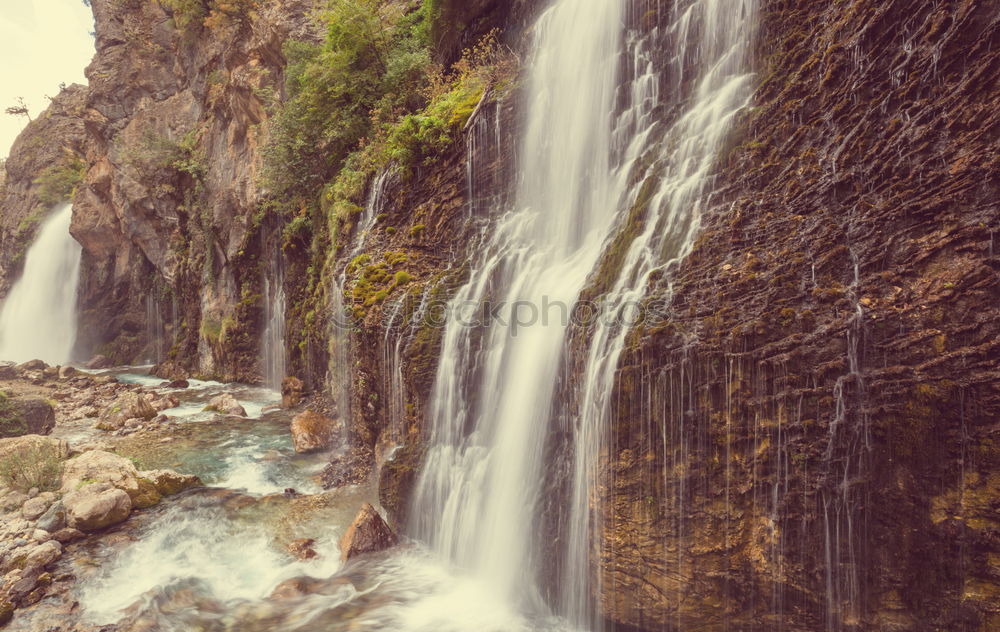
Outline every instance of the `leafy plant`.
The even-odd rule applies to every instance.
[[[38,198],[41,203],[50,207],[71,198],[76,188],[83,179],[86,169],[86,164],[82,159],[74,154],[64,156],[62,161],[47,168],[33,181],[38,187]]]

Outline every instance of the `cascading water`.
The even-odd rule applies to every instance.
[[[543,477],[542,461],[551,419],[566,413],[575,418],[569,519],[559,609],[578,624],[594,626],[591,581],[596,529],[591,498],[617,364],[628,332],[629,310],[642,301],[654,272],[670,267],[689,251],[711,191],[713,167],[732,120],[750,97],[748,61],[756,1],[723,3],[706,0],[682,3],[674,9],[665,31],[642,32],[623,26],[650,14],[645,2],[628,8],[617,0],[559,0],[537,21],[529,82],[530,101],[515,208],[499,220],[470,280],[453,301],[451,314],[468,313],[467,306],[503,303],[506,318],[477,327],[453,317],[447,325],[431,407],[432,436],[414,504],[413,532],[442,554],[489,580],[500,595],[537,603],[537,507]],[[608,287],[587,340],[583,374],[572,403],[553,397],[565,367],[568,317],[615,234],[634,234]],[[662,104],[661,77],[673,80],[671,100],[682,108],[676,122],[664,128],[654,110]]]
[[[284,278],[284,267],[281,260],[281,255],[279,252],[274,258],[269,270],[264,279],[265,319],[265,327],[262,348],[263,371],[266,386],[275,390],[280,390],[282,381],[285,377],[286,367],[285,331],[286,327],[286,298]]]
[[[538,604],[534,524],[542,474],[542,457],[568,323],[563,312],[575,303],[586,280],[601,255],[603,243],[614,221],[619,194],[611,167],[612,129],[622,33],[622,4],[617,0],[561,0],[548,9],[536,24],[529,82],[529,106],[515,210],[500,219],[469,282],[452,301],[453,315],[464,305],[502,301],[506,317],[476,329],[453,317],[446,328],[430,413],[433,434],[415,499],[413,531],[437,550],[485,579],[500,598]]]
[[[598,454],[604,438],[619,359],[654,272],[668,270],[686,256],[692,246],[700,224],[700,217],[710,200],[716,159],[737,112],[747,105],[751,92],[749,57],[757,0],[735,0],[723,3],[712,0],[696,0],[687,4],[677,3],[665,32],[657,30],[643,36],[630,32],[628,51],[634,73],[630,91],[631,108],[619,120],[624,138],[630,139],[618,177],[634,178],[653,191],[630,200],[634,210],[645,215],[644,225],[635,228],[638,236],[626,247],[616,279],[601,301],[601,310],[588,336],[590,342],[579,385],[570,520],[562,584],[563,609],[578,623],[586,622],[594,609],[589,588],[591,552],[599,547],[591,499],[596,480]],[[660,138],[652,110],[660,101],[658,75],[664,73],[673,80],[671,100],[684,106],[679,117]],[[634,173],[638,157],[647,155],[653,141],[658,148],[651,166],[641,174]],[[666,50],[651,50],[651,44],[664,40]],[[666,68],[658,68],[657,59],[666,59]]]
[[[332,316],[330,320],[329,345],[329,386],[331,394],[337,404],[340,419],[350,418],[352,371],[350,343],[350,332],[353,325],[353,316],[344,301],[344,289],[347,284],[348,269],[345,267],[330,289],[330,312]],[[346,259],[351,262],[362,253],[369,234],[376,224],[379,215],[386,201],[386,192],[397,177],[396,171],[392,166],[381,172],[371,185],[367,202],[358,222],[354,244]]]
[[[146,296],[146,312],[147,362],[151,364],[158,364],[165,359],[164,349],[166,336],[164,322],[160,302],[152,292]]]
[[[0,360],[26,361],[37,358],[53,363],[65,363],[70,361],[77,334],[76,302],[82,248],[69,233],[72,216],[72,205],[65,204],[56,208],[39,229],[37,238],[28,251],[22,276],[12,289],[0,312]]]

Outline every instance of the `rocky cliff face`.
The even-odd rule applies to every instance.
[[[1000,211],[997,201],[1000,12],[991,2],[911,3],[875,1],[819,3],[764,2],[759,52],[759,89],[719,170],[725,200],[706,218],[699,244],[678,271],[669,315],[637,330],[618,379],[618,404],[602,466],[605,482],[597,495],[603,509],[602,604],[612,619],[645,628],[752,629],[990,630],[1000,625],[997,526],[997,443],[1000,264],[994,242]]]
[[[150,341],[146,335],[150,320],[164,320],[174,345],[169,359],[188,370],[251,381],[257,374],[254,358],[260,306],[253,300],[261,281],[258,211],[262,193],[258,184],[262,127],[268,119],[267,106],[281,98],[284,63],[282,44],[288,38],[314,39],[314,25],[306,15],[313,5],[307,0],[272,2],[208,22],[168,10],[169,3],[94,1],[98,52],[87,72],[90,83],[87,100],[86,128],[91,149],[87,156],[90,167],[75,200],[73,235],[85,246],[82,330],[90,336],[82,344],[101,350],[121,361],[134,359]]]

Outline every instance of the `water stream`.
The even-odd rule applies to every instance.
[[[667,269],[689,251],[712,190],[712,173],[731,122],[750,97],[749,49],[756,6],[753,0],[727,3],[699,0],[664,9],[609,0],[559,0],[536,22],[527,91],[529,98],[514,207],[498,220],[470,279],[452,302],[452,315],[469,305],[503,305],[503,317],[476,328],[456,317],[448,323],[431,404],[431,444],[416,495],[412,531],[441,555],[490,583],[494,592],[527,611],[546,612],[551,605],[578,625],[597,628],[592,575],[596,531],[593,502],[597,462],[619,358],[634,310],[643,299],[653,273]],[[565,548],[559,555],[563,561],[559,603],[546,605],[540,597],[543,458],[554,418],[573,418],[571,493]],[[598,319],[590,326],[583,373],[570,402],[556,396],[561,381],[569,378],[566,361],[569,317],[613,239],[619,233],[635,235],[622,247],[621,263],[597,305]],[[659,10],[672,11],[665,30],[632,27]],[[665,128],[655,110],[666,101],[679,112],[675,122]]]
[[[71,358],[77,334],[76,302],[82,248],[69,233],[73,207],[67,203],[56,207],[39,228],[36,239],[27,252],[22,276],[14,285],[0,309],[0,359],[22,362],[38,358],[51,363],[60,364],[68,362]]]

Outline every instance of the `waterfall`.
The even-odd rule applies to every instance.
[[[328,380],[330,392],[337,405],[339,418],[350,419],[351,410],[352,356],[350,347],[352,330],[354,325],[354,313],[344,301],[344,291],[347,286],[348,270],[346,266],[339,276],[335,276],[330,289],[329,350]],[[386,203],[388,190],[397,180],[398,176],[395,167],[391,166],[381,172],[372,182],[366,203],[357,223],[352,247],[346,258],[349,267],[351,262],[363,252],[369,235],[375,226]]]
[[[146,314],[147,362],[151,364],[159,364],[165,359],[164,348],[165,336],[165,327],[160,302],[154,294],[155,289],[151,289],[145,300],[146,304]]]
[[[286,372],[286,299],[284,269],[281,254],[277,252],[264,278],[265,322],[262,349],[262,357],[265,386],[279,391]]]
[[[69,233],[73,207],[68,203],[57,207],[39,229],[37,238],[28,251],[22,276],[10,292],[0,312],[0,359],[22,362],[36,358],[60,364],[70,361],[77,334],[76,302],[82,248]]]
[[[572,418],[572,466],[565,550],[545,552],[563,559],[557,609],[580,625],[595,625],[592,580],[598,534],[593,505],[597,463],[617,367],[631,319],[655,273],[668,270],[689,252],[711,192],[714,165],[734,116],[750,98],[749,52],[756,0],[679,2],[672,10],[616,0],[557,0],[536,22],[528,78],[528,102],[514,207],[492,225],[470,279],[452,301],[429,413],[429,448],[415,494],[411,530],[439,553],[489,581],[498,594],[539,608],[540,497],[545,449],[553,418]],[[584,336],[583,372],[567,402],[558,389],[567,380],[570,324],[587,288],[602,298]],[[621,248],[620,262],[599,288],[596,274],[604,257],[617,257],[611,247]],[[456,314],[468,314],[471,305],[503,317],[474,324]],[[665,126],[660,108],[667,99],[679,114]],[[638,27],[652,15],[668,26]]]
[[[536,509],[542,477],[542,458],[568,324],[568,314],[601,254],[618,203],[617,176],[612,170],[612,130],[622,34],[622,8],[620,0],[561,0],[548,9],[536,23],[529,77],[529,100],[514,209],[503,216],[493,227],[469,281],[456,295],[444,333],[441,358],[430,402],[430,446],[415,496],[412,531],[444,555],[491,583],[493,592],[502,598],[541,606],[537,590]],[[484,305],[491,302],[503,305],[503,317],[476,328],[454,316],[465,305]]]
[[[585,622],[594,609],[589,588],[592,552],[601,546],[592,508],[592,491],[597,484],[596,466],[604,438],[618,364],[630,327],[638,316],[653,274],[668,271],[690,252],[714,187],[713,169],[735,114],[747,105],[752,92],[749,58],[757,0],[697,0],[675,5],[665,32],[656,30],[644,36],[630,32],[628,54],[634,73],[630,87],[631,110],[619,119],[628,127],[629,147],[625,153],[625,164],[634,168],[636,156],[646,155],[654,139],[651,166],[639,175],[633,168],[632,176],[651,192],[634,199],[634,210],[645,217],[642,226],[622,228],[638,233],[621,256],[621,268],[600,304],[600,312],[588,334],[589,346],[577,392],[572,491],[567,547],[561,585],[564,610],[577,622]],[[683,106],[680,114],[660,139],[652,109],[660,100],[658,74],[674,78],[670,100]],[[650,47],[662,39],[666,42],[655,51]],[[666,60],[663,68],[657,60]]]

